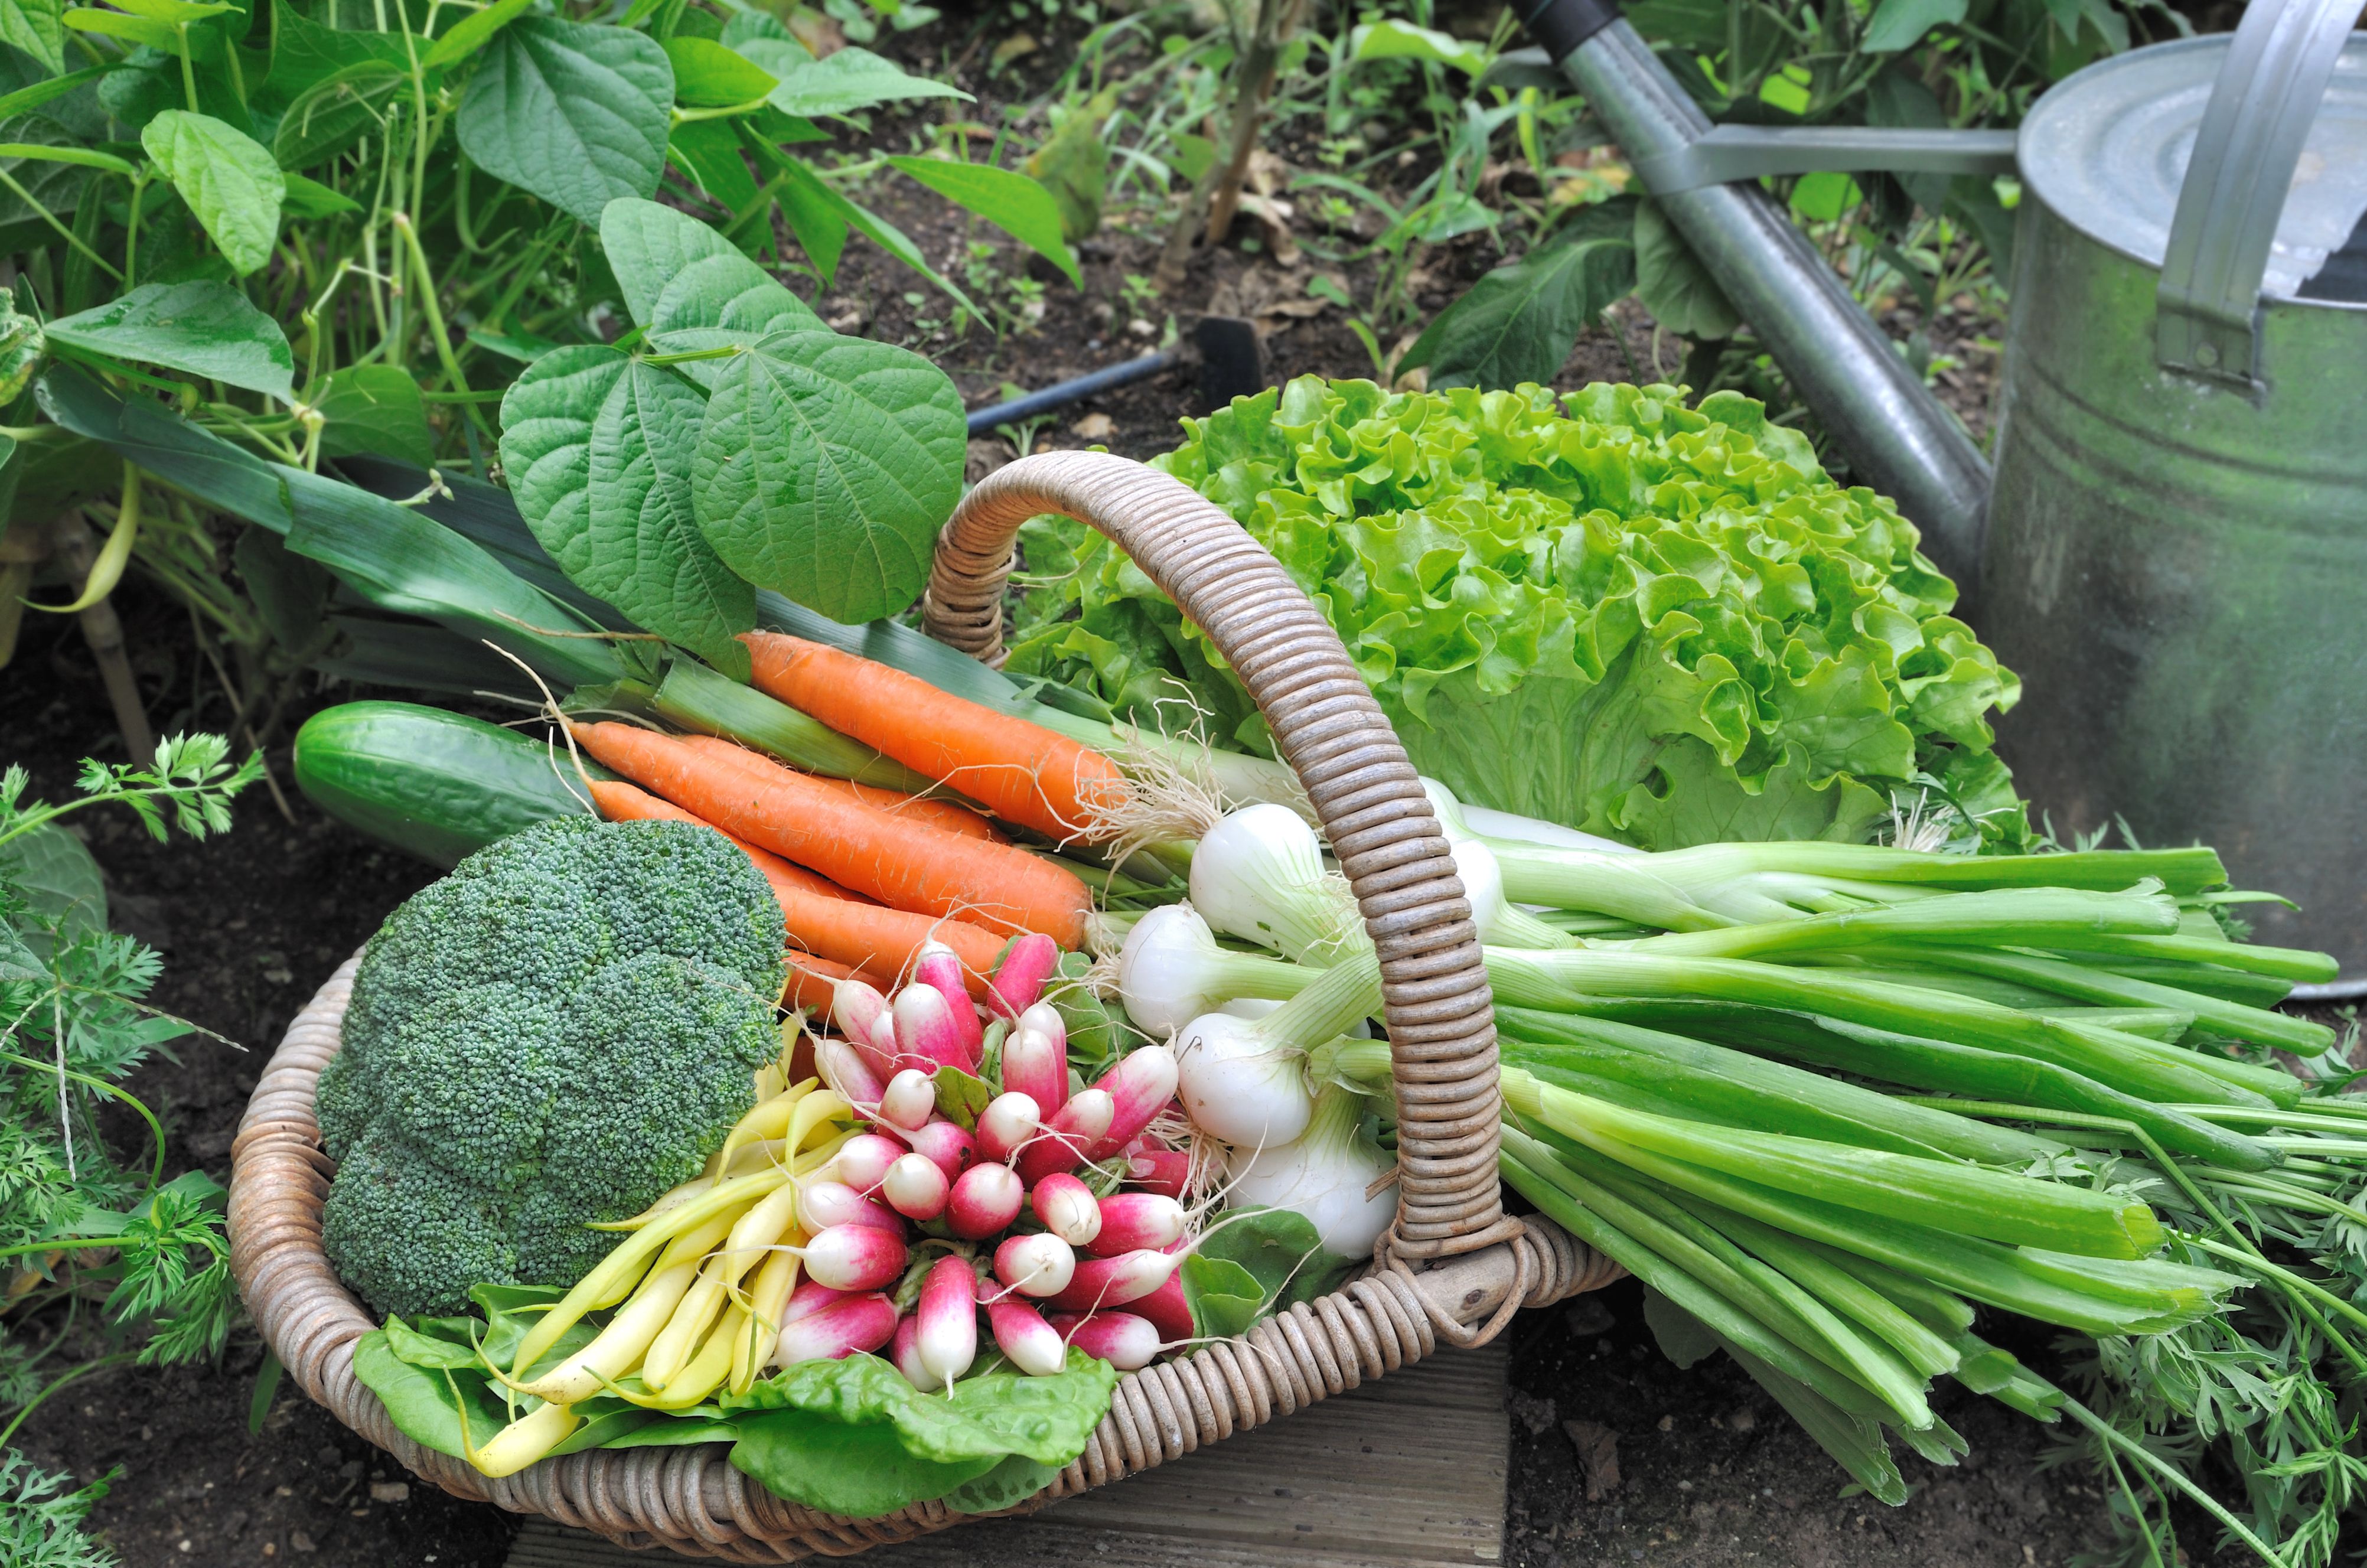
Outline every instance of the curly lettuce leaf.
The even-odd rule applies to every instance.
[[[1955,589],[1917,550],[1918,531],[1881,495],[1833,484],[1799,433],[1769,423],[1760,404],[1727,392],[1686,409],[1676,388],[1599,384],[1559,398],[1543,388],[1387,394],[1372,383],[1304,378],[1186,425],[1187,439],[1159,464],[1225,508],[1267,548],[1327,615],[1421,768],[1469,800],[1661,848],[1736,837],[1866,837],[1897,797],[1936,788],[2000,845],[2020,844],[2027,823],[1991,744],[1988,716],[2017,699],[2020,685],[1951,611]],[[1210,738],[1271,753],[1262,718],[1212,646],[1124,555],[1078,524],[1040,517],[1022,530],[1029,574],[1008,668],[1072,684],[1138,721],[1174,731],[1195,710]]]

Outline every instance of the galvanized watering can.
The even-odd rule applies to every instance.
[[[2026,684],[1999,740],[2023,790],[2064,837],[2123,820],[2143,844],[2214,843],[2239,885],[2275,889],[2302,906],[2248,905],[2261,939],[2334,951],[2345,974],[2317,996],[2367,994],[2367,33],[2351,33],[2361,0],[2253,0],[2236,34],[2156,44],[2100,62],[2052,87],[2015,133],[1712,127],[1608,0],[1541,0],[1527,6],[1530,31],[1619,141],[1649,189],[1863,476],[1923,527],[1927,551],[1965,587],[1973,622]],[[1760,175],[1869,169],[2020,174],[2022,184],[1995,472],[1766,191]]]

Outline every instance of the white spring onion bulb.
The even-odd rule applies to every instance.
[[[1334,1039],[1379,1008],[1378,962],[1369,952],[1321,971],[1305,989],[1265,1017],[1252,1020],[1217,1010],[1203,1014],[1177,1031],[1178,1094],[1192,1122],[1204,1132],[1226,1143],[1251,1148],[1291,1142],[1304,1131],[1314,1108],[1303,1068],[1307,1052]]]
[[[1258,1149],[1235,1149],[1229,1163],[1229,1201],[1235,1205],[1257,1205],[1292,1210],[1310,1221],[1326,1252],[1349,1259],[1368,1256],[1397,1209],[1394,1190],[1385,1190],[1368,1199],[1366,1189],[1392,1168],[1392,1157],[1359,1134],[1365,1102],[1361,1096],[1336,1084],[1325,1085],[1301,1134],[1294,1142]]]
[[[1306,822],[1285,807],[1263,802],[1233,810],[1200,839],[1193,854],[1189,883],[1190,901],[1214,931],[1277,950],[1297,961],[1327,965],[1368,945],[1360,917],[1342,879],[1325,868],[1319,840]]]
[[[1188,903],[1151,909],[1137,922],[1122,947],[1118,963],[1118,991],[1131,1022],[1156,1039],[1169,1036],[1194,1018],[1240,997],[1285,998],[1298,993],[1317,971],[1263,956],[1230,951],[1219,947],[1206,920]]]

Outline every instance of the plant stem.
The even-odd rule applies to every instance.
[[[398,209],[390,219],[407,247],[418,284],[422,308],[439,358],[453,391],[466,394],[470,389],[454,354],[437,296],[436,279],[408,214]],[[474,403],[463,403],[463,408],[470,423],[490,436]]]

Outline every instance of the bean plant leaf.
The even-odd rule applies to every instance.
[[[407,72],[384,60],[367,59],[338,69],[299,94],[281,118],[272,142],[273,156],[283,169],[313,166],[345,150],[383,124],[389,101],[409,85]]]
[[[948,97],[968,101],[972,96],[946,83],[908,74],[890,62],[862,48],[849,46],[821,59],[776,74],[781,80],[771,95],[771,103],[785,113],[807,117],[841,114],[896,100]]]
[[[335,370],[308,393],[308,400],[326,421],[322,433],[321,454],[332,458],[370,453],[397,458],[424,468],[434,462],[433,440],[426,420],[425,403],[418,385],[407,372],[389,365],[361,365]]]
[[[1418,58],[1451,67],[1476,78],[1489,65],[1489,56],[1486,47],[1440,31],[1393,19],[1383,19],[1356,28],[1351,38],[1350,51],[1353,62],[1388,58]]]
[[[141,131],[143,149],[170,180],[240,277],[257,271],[271,256],[278,228],[286,182],[271,153],[239,130],[208,115],[176,109],[156,114]]]
[[[678,123],[671,130],[668,156],[710,196],[736,214],[757,198],[759,188],[743,158],[738,134],[721,119]]]
[[[1580,332],[1635,285],[1635,251],[1627,238],[1600,236],[1545,247],[1483,277],[1433,322],[1405,358],[1406,365],[1428,364],[1433,387],[1472,386],[1501,391],[1526,382],[1549,383],[1567,359]]]
[[[730,347],[750,347],[771,333],[787,330],[825,331],[809,307],[715,231],[674,209],[640,199],[618,199],[605,211],[601,226],[602,244],[633,320],[647,330],[650,347],[663,354],[681,354]],[[730,365],[729,359],[683,362],[675,369],[709,390]]]
[[[723,561],[742,576],[844,622],[858,622],[898,612],[912,603],[924,582],[935,535],[959,496],[966,448],[965,408],[951,381],[935,365],[907,350],[821,330],[791,330],[769,334],[749,352],[722,362],[697,445],[696,472],[699,522]]]
[[[12,242],[7,248],[39,248],[53,242],[56,233],[40,221],[36,205],[55,214],[73,211],[90,176],[85,166],[19,153],[0,155],[0,173],[6,173],[14,187],[0,187],[0,236]],[[69,130],[45,114],[25,113],[0,119],[0,142],[25,150],[71,146],[76,140]]]
[[[298,219],[318,219],[362,211],[360,205],[333,187],[299,174],[288,173],[283,176],[287,184],[281,208],[288,217]]]
[[[1861,51],[1870,54],[1895,53],[1914,47],[1933,27],[1962,25],[1968,13],[1968,0],[1883,0],[1875,8],[1858,44]]]
[[[421,61],[424,70],[441,69],[466,59],[531,8],[536,0],[497,0],[493,4],[465,17],[434,42]]]
[[[751,8],[735,12],[725,20],[718,40],[727,47],[739,50],[748,43],[759,40],[789,44],[798,57],[810,62],[813,53],[798,42],[781,21],[768,12]]]
[[[991,165],[916,156],[890,155],[886,161],[935,193],[984,218],[1059,267],[1073,284],[1082,286],[1077,260],[1065,241],[1061,209],[1050,190],[1034,178]]]
[[[622,196],[653,196],[663,173],[674,76],[663,47],[645,35],[619,28],[526,17],[494,36],[466,89],[456,119],[462,148],[480,167],[590,224],[597,224],[606,202]]]
[[[266,86],[288,102],[341,71],[369,61],[400,69],[407,69],[408,58],[402,38],[392,34],[345,30],[330,28],[303,15],[284,0],[273,0],[273,46]]]
[[[693,466],[705,400],[695,388],[669,371],[601,345],[561,347],[539,359],[513,384],[503,403],[502,460],[522,514],[540,541],[573,582],[639,623],[744,679],[748,654],[733,638],[754,626],[754,590],[726,568],[701,533],[693,497]]]
[[[50,341],[122,360],[156,365],[286,400],[292,394],[293,356],[281,328],[232,288],[218,281],[203,280],[176,284],[146,284],[100,307],[51,322],[46,329]]]
[[[1739,326],[1739,314],[1657,203],[1648,200],[1639,205],[1635,220],[1636,295],[1660,327],[1692,341],[1713,341],[1730,337]]]
[[[663,47],[674,74],[676,103],[685,108],[727,108],[763,99],[778,85],[775,76],[744,55],[715,40],[685,36],[664,40]]]
[[[65,66],[63,9],[61,0],[0,0],[0,40],[30,54],[51,73],[62,72]]]

